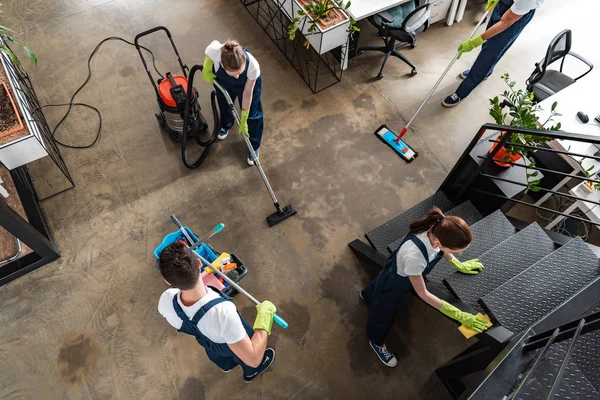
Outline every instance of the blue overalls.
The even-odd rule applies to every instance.
[[[224,371],[229,371],[237,365],[241,366],[245,375],[250,376],[255,373],[256,369],[248,366],[240,359],[233,352],[226,343],[215,343],[202,334],[198,328],[198,323],[203,316],[212,308],[218,304],[232,299],[214,288],[208,287],[218,293],[221,297],[210,301],[199,309],[191,320],[187,316],[177,301],[179,294],[173,298],[173,307],[179,317],[183,323],[179,331],[196,337],[198,342],[205,350],[210,360],[212,361]],[[252,338],[254,332],[251,326],[240,316],[243,325],[249,337]]]
[[[262,77],[258,76],[254,86],[251,105],[249,111],[248,122],[248,131],[250,141],[254,150],[258,150],[260,146],[263,132],[263,110],[260,97],[262,89]],[[249,64],[249,55],[246,49],[243,50],[246,57],[246,65],[244,71],[237,79],[227,74],[223,66],[220,66],[216,74],[216,81],[226,89],[234,103],[237,97],[241,106],[243,96],[243,92],[247,81],[247,72]],[[228,131],[234,124],[234,119],[223,94],[216,88],[218,102],[220,110],[221,128]]]
[[[408,234],[404,239],[398,249],[392,253],[390,257],[386,262],[383,269],[375,279],[362,291],[362,295],[369,307],[367,325],[367,336],[371,342],[378,346],[383,346],[385,338],[392,327],[404,296],[413,288],[409,278],[398,275],[397,270],[397,255],[401,247],[409,240],[413,242],[421,252],[426,262],[426,267],[423,273],[423,276],[427,275],[442,257],[443,253],[442,251],[430,262],[427,250],[423,242],[413,234]]]
[[[504,31],[487,40],[482,46],[480,53],[471,68],[465,80],[459,86],[455,93],[462,99],[466,98],[484,79],[491,75],[497,62],[501,59],[533,17],[536,10],[531,10],[512,25]],[[500,21],[505,12],[513,5],[514,0],[501,0],[493,10],[487,26],[487,30],[493,25]]]

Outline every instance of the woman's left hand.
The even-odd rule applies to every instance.
[[[478,259],[474,259],[462,262],[457,259],[458,258],[453,257],[449,262],[455,269],[462,273],[467,274],[477,274],[484,269],[483,265]]]

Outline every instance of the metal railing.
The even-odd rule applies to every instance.
[[[583,335],[594,331],[600,329],[600,312],[596,312],[578,320],[571,322],[530,337],[524,340],[523,352],[528,352],[543,348],[536,356],[532,363],[530,368],[524,373],[520,381],[516,387],[509,395],[505,396],[506,400],[517,399],[519,394],[527,387],[531,378],[552,345],[563,341],[570,340],[569,346],[558,370],[554,376],[551,387],[545,397],[552,400],[563,382],[564,372],[569,364],[574,347],[578,339]]]
[[[566,217],[599,226],[600,224],[583,217],[540,205],[551,196],[559,196],[570,201],[581,201],[594,206],[600,205],[600,201],[584,197],[577,191],[565,191],[566,183],[570,180],[588,181],[592,185],[600,185],[600,179],[595,175],[600,166],[590,173],[581,166],[584,160],[600,161],[600,156],[569,150],[558,144],[557,140],[566,140],[572,143],[585,143],[600,146],[600,136],[595,136],[566,132],[519,128],[493,124],[484,124],[479,130],[442,185],[441,190],[452,200],[459,201],[476,198],[494,198],[498,202],[519,204],[551,213],[556,216]],[[491,191],[488,185],[481,185],[481,178],[496,183],[502,183],[521,187],[520,196],[509,196],[499,191]],[[573,172],[566,172],[551,165],[538,166],[536,162],[529,162],[529,158],[535,160],[541,153],[554,154],[562,166],[568,164]],[[523,161],[515,161],[504,159],[498,159],[498,153],[507,147],[523,155]],[[499,176],[509,168],[525,169],[525,180],[517,180]],[[552,187],[544,187],[543,179],[553,174],[562,179],[561,183]],[[531,202],[523,196],[530,191],[544,193],[543,201]],[[489,144],[489,152],[474,154],[477,146],[483,146]],[[532,184],[537,178],[530,179],[532,175],[542,174],[542,182]],[[525,143],[519,142],[522,134],[534,139]],[[493,162],[503,162],[508,168],[494,167]],[[531,143],[548,143],[544,145],[536,145]]]

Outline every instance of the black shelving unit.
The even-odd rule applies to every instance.
[[[324,54],[320,54],[322,50],[317,51],[311,46],[305,47],[306,38],[302,33],[302,23],[294,40],[290,40],[287,31],[291,22],[287,15],[282,11],[282,5],[278,5],[272,0],[241,0],[242,4],[294,68],[309,87],[313,93],[319,92],[341,81],[343,73],[341,66],[341,60],[345,58],[348,46],[340,46]],[[316,37],[323,34],[318,32],[311,35],[312,40],[317,42]],[[305,19],[303,24],[307,24]]]

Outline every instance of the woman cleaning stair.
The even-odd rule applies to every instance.
[[[468,274],[477,274],[484,266],[476,260],[461,262],[455,258],[454,254],[460,255],[470,244],[472,240],[470,228],[464,220],[455,216],[445,216],[438,207],[434,207],[421,219],[413,222],[410,226],[410,232],[397,250],[393,252],[380,273],[360,294],[369,307],[367,326],[367,334],[370,345],[383,363],[391,368],[397,365],[396,357],[385,347],[384,340],[392,326],[402,301],[407,292],[413,289],[421,299],[444,314],[479,332],[487,329],[490,324],[472,314],[464,312],[435,296],[428,291],[423,277],[427,275],[439,260],[443,257],[460,272]]]

